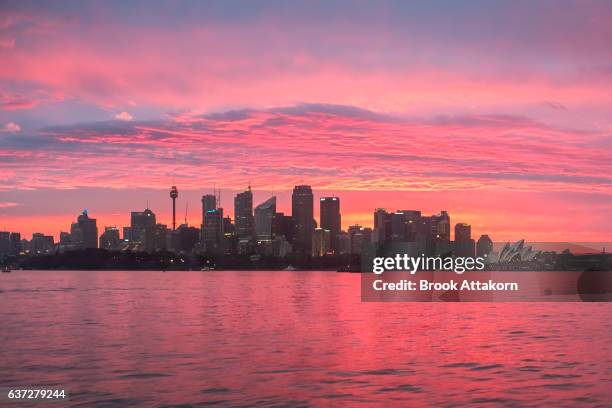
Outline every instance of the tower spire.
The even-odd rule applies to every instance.
[[[178,196],[178,192],[177,187],[173,185],[170,192],[170,196],[172,200],[172,227],[173,231],[176,230],[176,199]]]

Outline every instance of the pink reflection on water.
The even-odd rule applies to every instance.
[[[0,364],[3,374],[0,386],[58,384],[72,393],[71,404],[142,405],[206,404],[233,405],[366,405],[429,406],[474,404],[550,406],[605,405],[611,398],[612,349],[608,341],[612,333],[611,304],[542,303],[494,304],[360,303],[360,276],[321,272],[209,272],[205,273],[117,272],[53,272],[19,271],[0,278],[2,321]]]

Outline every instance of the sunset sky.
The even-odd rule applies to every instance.
[[[341,198],[344,229],[355,222],[371,226],[374,208],[423,210],[424,215],[449,210],[452,222],[471,222],[475,236],[487,232],[495,241],[525,239],[543,241],[612,241],[612,1],[451,1],[420,2],[244,1],[82,2],[0,1],[0,230],[21,231],[28,239],[34,231],[59,236],[85,207],[100,227],[129,224],[129,212],[151,207],[161,222],[170,224],[170,187],[174,182],[179,190],[179,214],[197,226],[201,223],[200,196],[222,187],[222,207],[232,216],[234,194],[251,183],[257,204],[276,193],[280,210],[290,214],[290,193],[295,184],[311,184],[316,196],[335,194]]]

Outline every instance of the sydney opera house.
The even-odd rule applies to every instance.
[[[541,254],[541,251],[532,249],[532,246],[525,246],[524,239],[511,244],[507,242],[501,251],[499,252],[492,251],[487,258],[487,262],[491,264],[508,264],[512,263],[533,261],[537,256]]]

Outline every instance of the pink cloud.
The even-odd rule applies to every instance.
[[[115,119],[125,121],[131,121],[133,118],[133,116],[127,112],[125,111],[121,111],[123,112],[117,113],[114,117]]]
[[[18,124],[13,122],[9,122],[4,126],[4,130],[5,132],[16,133],[21,131],[21,126]]]

